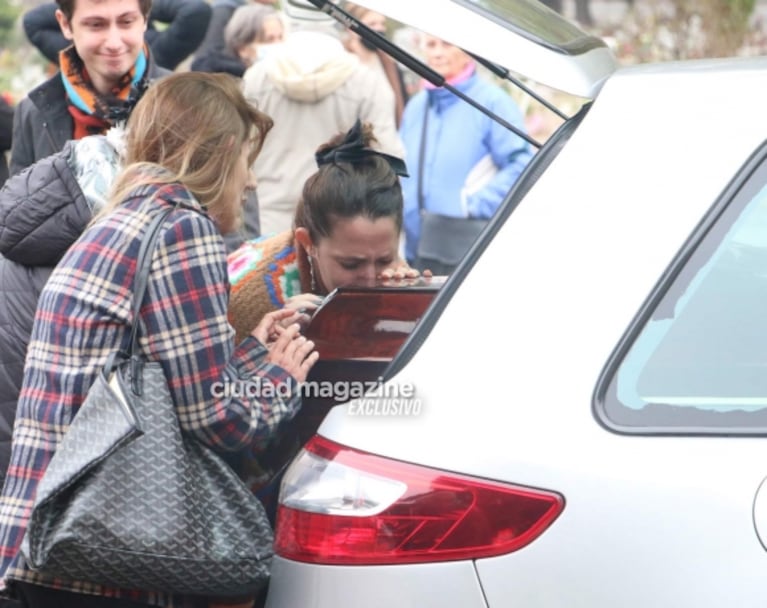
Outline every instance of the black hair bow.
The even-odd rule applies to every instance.
[[[329,164],[333,164],[341,162],[355,163],[367,157],[376,156],[380,157],[387,161],[394,173],[400,176],[409,177],[405,163],[402,159],[365,146],[362,137],[362,126],[360,120],[358,119],[339,145],[316,153],[315,157],[318,167]]]

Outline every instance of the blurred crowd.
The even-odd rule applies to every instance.
[[[0,98],[0,181],[61,148],[66,140],[102,131],[120,120],[120,111],[127,112],[148,82],[170,71],[223,72],[240,79],[247,97],[275,120],[275,127],[253,168],[259,182],[247,197],[242,228],[225,239],[232,250],[248,239],[289,229],[304,181],[312,173],[314,149],[334,134],[348,129],[357,118],[372,125],[381,150],[406,160],[417,171],[405,182],[406,188],[406,252],[414,263],[423,207],[461,217],[468,215],[463,182],[475,163],[461,169],[464,176],[450,170],[449,148],[439,142],[460,130],[459,118],[443,122],[443,110],[436,111],[429,129],[423,124],[425,116],[414,98],[420,91],[432,107],[455,98],[449,93],[439,102],[441,91],[425,90],[424,82],[359,35],[343,30],[335,21],[299,0],[152,0],[144,34],[146,73],[116,95],[124,100],[110,108],[109,96],[89,108],[85,94],[79,76],[66,77],[67,70],[75,74],[81,59],[87,71],[90,52],[96,60],[98,52],[78,47],[76,36],[61,19],[59,3],[49,2],[27,10],[22,16],[23,29],[29,41],[49,63],[48,80],[31,91],[16,110],[16,129],[13,125],[13,101]],[[501,93],[499,99],[513,125],[526,126],[515,100],[482,75],[470,58],[462,53],[457,62],[444,59],[451,46],[432,44],[430,54],[419,33],[404,29],[396,31],[400,41],[429,63],[443,64],[457,72],[445,75],[463,86],[479,84]],[[378,35],[390,37],[396,29],[383,15],[348,2],[340,5]],[[497,137],[522,151],[513,158],[519,170],[527,160],[526,144],[507,131]],[[484,214],[499,204],[498,195],[508,184],[495,175],[507,162],[497,160],[492,177],[497,182]],[[476,139],[484,148],[490,124],[478,116]],[[56,128],[59,114],[75,124]],[[52,97],[56,110],[37,111]],[[422,163],[435,169],[424,174]],[[427,137],[435,140],[426,147]]]

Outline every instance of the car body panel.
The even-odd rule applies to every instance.
[[[475,563],[489,605],[584,606],[617,605],[636,608],[659,604],[699,606],[763,606],[761,575],[767,565],[767,555],[754,528],[754,500],[767,472],[767,443],[761,438],[627,436],[610,432],[594,418],[591,407],[595,384],[613,349],[672,260],[738,170],[765,138],[767,119],[761,101],[767,69],[765,60],[707,61],[622,69],[608,80],[579,128],[499,231],[458,289],[420,349],[390,384],[413,385],[421,405],[418,416],[364,416],[347,404],[332,409],[318,433],[338,443],[391,458],[474,476],[557,491],[566,496],[563,514],[531,545],[508,555]],[[371,591],[371,578],[359,585],[357,575],[344,579],[343,605],[379,606]],[[284,566],[275,572],[274,585],[280,589],[308,566]],[[301,606],[331,608],[330,596],[305,594]],[[341,581],[333,570],[317,567],[327,579]],[[428,584],[407,589],[419,598]],[[273,600],[270,608],[299,605]],[[378,590],[386,576],[373,583]]]
[[[420,565],[413,567],[392,566],[358,567],[321,566],[307,565],[277,557],[273,561],[272,574],[273,580],[284,581],[286,576],[300,580],[301,584],[282,584],[271,586],[266,608],[277,606],[306,607],[319,606],[359,606],[361,592],[366,589],[364,605],[370,608],[426,608],[430,607],[439,608],[452,603],[463,608],[486,608],[486,603],[472,562],[460,562]]]
[[[517,553],[477,562],[477,569],[490,606],[522,605],[551,606],[656,606],[661,605],[707,607],[729,606],[752,607],[764,605],[763,578],[767,557],[754,532],[751,511],[752,498],[764,472],[765,447],[757,439],[725,445],[728,440],[669,440],[612,441],[599,437],[586,459],[579,456],[580,445],[574,441],[561,446],[557,473],[537,472],[538,483],[553,484],[567,497],[567,507],[561,516],[539,540]],[[573,466],[563,465],[563,451]]]
[[[602,367],[631,320],[670,262],[738,169],[762,141],[767,125],[757,94],[767,73],[767,61],[744,59],[742,71],[721,73],[722,93],[712,92],[703,73],[723,64],[711,61],[687,71],[682,65],[667,65],[667,73],[630,69],[611,79],[575,134],[504,225],[460,287],[426,342],[392,383],[413,383],[424,408],[420,418],[406,421],[347,416],[344,405],[331,412],[319,432],[349,446],[426,464],[464,470],[471,463],[447,441],[442,452],[413,440],[430,428],[430,435],[463,433],[476,403],[493,403],[501,397],[495,380],[500,376],[514,382],[504,394],[526,403],[540,399],[543,387],[554,403],[580,394],[578,408],[555,408],[565,433],[576,424],[590,429],[597,422],[583,416]],[[724,105],[736,90],[742,112],[730,113],[725,149],[708,127],[711,113]],[[508,443],[509,427],[482,425],[490,445]],[[547,421],[550,409],[526,406],[523,419],[529,423]],[[556,386],[541,385],[544,378],[529,376],[529,369],[555,371]],[[434,361],[452,382],[424,384],[423,378],[436,378]],[[623,112],[629,101],[643,110],[629,119]],[[393,444],[387,428],[406,435]],[[501,355],[489,354],[497,339]],[[485,365],[478,369],[473,360],[481,355]],[[466,366],[472,369],[473,377],[461,377]],[[444,352],[455,352],[455,359],[445,359]],[[501,273],[495,260],[506,260]],[[441,326],[456,328],[454,332],[441,331]],[[540,421],[529,418],[539,413],[544,417]],[[548,423],[556,433],[557,420]]]
[[[362,0],[357,3],[424,32],[434,35],[537,82],[573,95],[589,99],[594,97],[604,81],[617,67],[617,60],[602,40],[584,33],[561,16],[534,0],[518,0],[514,3],[482,0]],[[498,13],[497,19],[488,19],[488,9]]]

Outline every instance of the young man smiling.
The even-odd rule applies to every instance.
[[[31,91],[17,108],[14,123],[10,170],[13,175],[40,159],[60,150],[66,141],[104,132],[113,125],[125,120],[151,80],[170,73],[154,65],[144,39],[152,0],[57,0],[56,17],[62,32],[72,45],[61,51],[59,58],[60,72]]]

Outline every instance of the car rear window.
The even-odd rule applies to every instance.
[[[753,159],[718,202],[682,251],[618,348],[597,388],[595,405],[599,419],[613,430],[638,433],[762,434],[767,431],[767,166],[763,151]]]
[[[513,3],[506,0],[452,0],[457,4],[464,6],[538,44],[562,53],[576,55],[585,53],[592,49],[601,47],[605,44],[598,38],[588,35],[557,13],[549,9],[537,0],[517,0]]]

